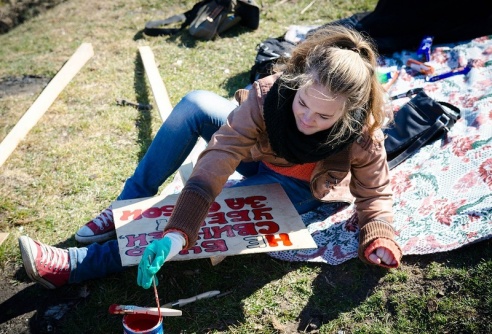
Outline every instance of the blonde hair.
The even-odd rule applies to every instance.
[[[386,114],[383,109],[384,101],[384,92],[376,74],[378,56],[370,40],[354,30],[338,25],[329,25],[315,30],[302,42],[295,47],[290,58],[277,62],[274,68],[274,72],[282,72],[282,84],[292,88],[297,89],[314,83],[321,85],[334,95],[340,95],[346,98],[345,111],[342,117],[337,122],[337,132],[331,142],[343,140],[347,133],[351,134],[358,132],[354,124],[360,123],[360,116],[357,120],[355,115],[365,111],[366,116],[359,128],[366,127],[371,137],[376,130],[382,128],[385,120]]]

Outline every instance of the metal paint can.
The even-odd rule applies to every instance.
[[[163,334],[164,332],[162,320],[162,316],[160,319],[158,316],[146,314],[128,314],[123,316],[123,322],[124,334]]]

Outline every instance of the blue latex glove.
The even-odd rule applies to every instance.
[[[172,244],[171,239],[165,236],[161,239],[155,240],[148,245],[145,250],[138,266],[138,271],[137,284],[147,290],[152,284],[153,279],[155,276],[156,284],[158,284],[156,274],[160,269],[164,263],[169,254]]]

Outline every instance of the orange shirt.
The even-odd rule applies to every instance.
[[[316,163],[309,163],[294,165],[289,167],[285,167],[277,166],[267,162],[264,162],[265,165],[272,170],[282,175],[293,177],[299,179],[303,181],[310,182],[312,172],[313,172]]]

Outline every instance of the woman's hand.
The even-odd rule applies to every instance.
[[[378,247],[368,256],[369,260],[375,264],[379,265],[383,263],[389,266],[393,266],[397,264],[397,259],[396,259],[391,251],[384,247]]]
[[[184,235],[179,232],[173,232],[168,233],[162,238],[154,241],[146,247],[138,266],[138,271],[137,284],[147,290],[151,286],[154,278],[157,286],[158,282],[157,277],[155,276],[165,262],[167,260],[171,259],[181,251],[186,242]]]
[[[148,245],[145,250],[138,266],[138,271],[137,284],[147,290],[152,284],[154,278],[157,286],[158,282],[157,277],[155,276],[164,263],[168,256],[172,246],[172,240],[166,236],[161,239],[155,240]]]

